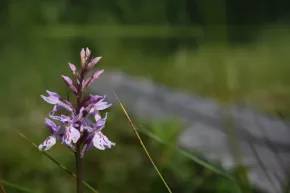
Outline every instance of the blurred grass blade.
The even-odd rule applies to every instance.
[[[4,180],[0,180],[0,188],[2,192],[2,193],[6,193],[5,189],[4,189],[3,185],[7,185],[5,186],[9,187],[19,190],[23,192],[29,192],[29,193],[33,192],[33,191],[25,187],[20,186],[13,183],[8,182]]]
[[[234,177],[231,176],[228,172],[223,170],[223,169],[213,165],[213,164],[208,163],[208,162],[201,159],[189,152],[185,150],[183,150],[166,142],[162,139],[153,133],[145,129],[139,128],[136,129],[150,138],[166,146],[175,150],[182,155],[190,159],[196,163],[211,171],[216,173],[230,180],[234,183],[236,184],[237,192],[239,192],[241,193],[241,190],[238,183],[237,182]]]
[[[6,192],[3,185],[0,183],[0,188],[2,193],[6,193]]]
[[[76,178],[77,177],[75,173],[72,172],[66,167],[57,161],[47,153],[45,151],[39,151],[42,153],[45,155],[52,161],[65,171],[72,176]],[[18,134],[29,142],[36,148],[39,150],[37,145],[26,137],[25,135],[20,132],[21,131],[16,130]],[[93,192],[96,193],[98,193],[98,191],[96,190],[85,181],[83,179],[82,183]]]
[[[137,130],[154,140],[166,146],[175,150],[182,155],[190,159],[200,165],[216,173],[228,178],[232,178],[231,177],[227,172],[223,171],[217,167],[197,157],[185,150],[183,150],[179,148],[169,144],[159,137],[153,133],[145,129],[137,128]]]
[[[122,104],[114,91],[113,92],[117,100],[121,107],[121,108],[125,114],[128,120],[135,132],[145,152],[150,160],[156,171],[160,177],[166,187],[168,191],[168,192],[172,193],[172,192],[165,180],[159,171],[153,160],[150,155],[141,138],[138,133],[136,129],[127,112]]]

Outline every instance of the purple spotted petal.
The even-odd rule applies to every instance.
[[[41,144],[40,144],[38,148],[40,149],[38,150],[42,150],[46,151],[52,147],[52,146],[56,144],[56,137],[54,136],[50,136]]]
[[[69,126],[68,128],[67,126],[64,137],[64,142],[69,145],[70,144],[73,142],[74,143],[76,143],[80,137],[80,132],[75,128],[71,126]]]
[[[96,132],[92,141],[93,141],[93,145],[97,148],[101,150],[103,150],[107,148],[111,148],[111,147],[116,145],[116,144],[112,142],[104,135],[103,135],[101,131],[97,131],[99,132]]]

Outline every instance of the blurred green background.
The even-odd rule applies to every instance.
[[[207,97],[213,97],[221,102],[243,102],[255,105],[266,113],[277,114],[283,118],[288,118],[290,104],[289,99],[290,42],[289,13],[290,2],[285,0],[264,1],[236,0],[229,1],[221,0],[148,0],[144,1],[132,0],[88,0],[84,1],[70,0],[32,0],[28,1],[12,0],[1,0],[0,5],[0,74],[1,93],[0,120],[1,126],[0,133],[0,179],[28,188],[33,192],[75,192],[75,180],[16,133],[15,129],[19,130],[37,144],[41,143],[49,133],[42,122],[52,108],[39,97],[46,89],[66,95],[66,89],[60,75],[64,74],[69,75],[67,63],[71,62],[78,65],[80,48],[89,47],[94,56],[104,56],[97,68],[123,71],[132,75],[146,77],[158,83]],[[168,192],[150,163],[119,107],[111,107],[105,134],[113,141],[117,143],[116,147],[107,151],[92,150],[86,155],[84,176],[85,180],[102,193]],[[156,139],[142,135],[147,146],[173,192],[184,193],[198,192],[213,193],[236,193],[233,182],[207,169],[170,147],[159,143]],[[181,128],[178,122],[167,122],[147,125],[147,129],[167,143],[174,145]],[[74,172],[74,156],[69,150],[58,144],[48,152],[55,158]],[[7,192],[23,192],[15,188],[4,185]],[[251,192],[251,187],[243,187],[244,192]],[[239,182],[242,187],[246,183]]]

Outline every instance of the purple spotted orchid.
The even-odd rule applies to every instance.
[[[54,105],[49,115],[50,119],[45,117],[45,125],[50,129],[51,134],[43,143],[39,145],[39,149],[45,151],[49,149],[59,141],[75,152],[81,152],[79,157],[83,157],[84,153],[94,146],[101,150],[115,146],[115,143],[111,142],[102,132],[102,130],[105,126],[107,114],[102,118],[100,111],[110,108],[111,104],[105,101],[106,97],[105,96],[93,95],[85,96],[86,89],[104,72],[103,70],[97,71],[87,78],[86,78],[88,74],[99,60],[102,58],[100,57],[91,58],[91,52],[87,47],[86,52],[83,48],[80,53],[81,57],[81,71],[79,72],[74,64],[69,63],[69,67],[74,77],[73,79],[67,76],[62,76],[64,81],[73,92],[76,98],[76,104],[71,103],[70,101],[63,98],[55,92],[47,91],[47,96],[40,95],[48,103]]]

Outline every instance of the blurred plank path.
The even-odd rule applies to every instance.
[[[249,169],[249,174],[251,182],[264,191],[272,193],[278,193],[282,192],[281,185],[285,186],[287,176],[288,166],[290,162],[290,124],[282,121],[277,118],[263,115],[252,109],[241,106],[235,105],[224,107],[213,100],[189,95],[177,90],[157,85],[146,79],[130,77],[126,74],[119,72],[106,72],[101,77],[92,87],[93,91],[98,94],[99,93],[106,94],[110,102],[118,105],[112,91],[114,89],[120,99],[130,113],[147,122],[152,122],[155,120],[168,120],[172,118],[179,119],[185,126],[179,137],[179,146],[188,149],[196,149],[206,152],[204,156],[209,160],[220,160],[225,168],[231,168],[235,166],[235,163],[230,152],[229,138],[227,129],[235,129],[237,134],[239,150],[243,158],[243,162]],[[224,116],[226,113],[230,116],[231,126],[230,128]]]

